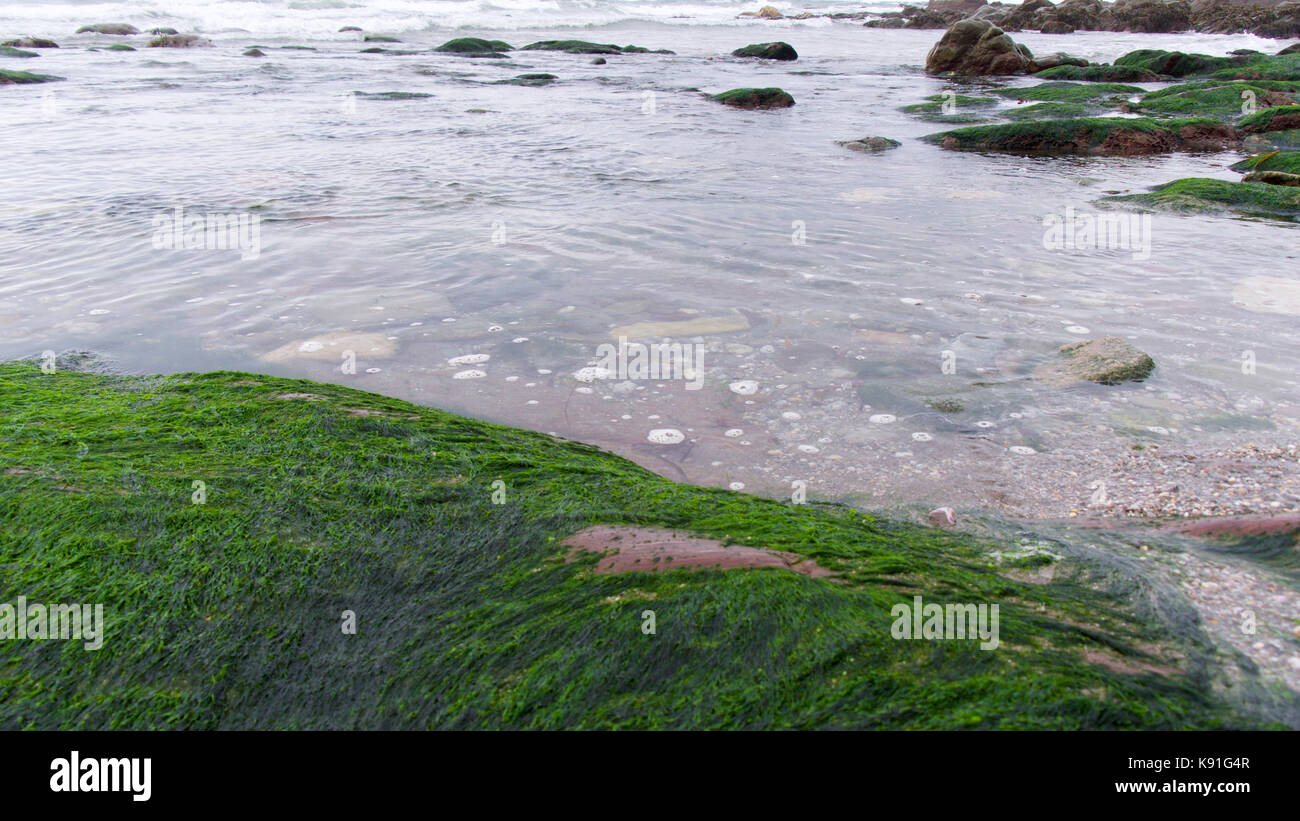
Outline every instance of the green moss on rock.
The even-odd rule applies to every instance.
[[[10,46],[4,45],[0,47],[0,57],[23,58],[33,58],[41,56],[36,52],[28,51]]]
[[[524,46],[522,50],[535,50],[558,51],[577,54],[623,54],[623,48],[613,44],[600,44],[577,40],[547,40],[532,43]]]
[[[1004,117],[1011,120],[1031,120],[1080,117],[1088,113],[1088,109],[1085,105],[1078,103],[1056,102],[1044,102],[998,112]]]
[[[1206,116],[1224,119],[1235,119],[1245,116],[1250,110],[1261,107],[1294,104],[1295,100],[1289,95],[1300,90],[1300,84],[1284,83],[1257,84],[1244,82],[1205,81],[1178,85],[1148,93],[1139,101],[1132,105],[1133,110],[1150,114],[1186,116]]]
[[[964,128],[928,135],[922,139],[948,149],[1043,155],[1072,154],[1105,155],[1137,155],[1169,152],[1179,150],[1212,150],[1237,145],[1237,136],[1232,127],[1217,120],[1202,118],[1171,120],[1154,120],[1146,118],[1074,118],[1032,121]]]
[[[743,88],[735,89],[710,96],[713,100],[732,107],[747,109],[765,109],[789,107],[795,104],[793,97],[780,88]]]
[[[444,43],[434,49],[434,51],[448,53],[468,54],[502,52],[513,50],[512,46],[501,40],[488,40],[480,38],[455,38]]]
[[[1277,171],[1292,174],[1300,174],[1300,152],[1288,151],[1286,152],[1274,152],[1249,158],[1238,162],[1230,166],[1230,169],[1239,173],[1247,173],[1257,171]]]
[[[732,56],[747,58],[754,58],[784,61],[792,61],[797,59],[798,55],[795,49],[785,42],[771,42],[765,43],[753,44],[734,50]]]
[[[1164,78],[1147,69],[1137,66],[1093,64],[1084,67],[1068,65],[1054,67],[1035,73],[1034,77],[1052,80],[1068,81],[1122,83],[1145,82],[1157,82]]]
[[[65,641],[0,642],[0,729],[573,729],[834,728],[1169,729],[1258,727],[1203,682],[1209,641],[1164,619],[1147,585],[1120,584],[1087,561],[1061,560],[1049,585],[1021,581],[997,563],[1017,547],[821,504],[796,505],[723,490],[680,485],[595,448],[336,386],[243,373],[134,377],[41,371],[36,362],[0,365],[0,535],[0,601],[102,603],[107,628],[98,651]],[[812,578],[781,568],[596,574],[596,556],[573,556],[562,540],[595,524],[684,529],[702,537],[784,551],[833,571],[836,579]],[[928,603],[998,604],[1000,649],[986,652],[973,640],[896,640],[892,608],[919,595]],[[340,631],[343,610],[356,614],[356,635]],[[657,612],[656,634],[641,632],[645,609]]]
[[[63,80],[64,78],[59,76],[33,73],[29,72],[17,71],[0,70],[0,85],[13,84],[31,84]]]
[[[1251,134],[1287,130],[1300,129],[1300,105],[1289,105],[1263,109],[1241,119],[1238,125],[1244,134]]]
[[[1036,86],[995,89],[992,93],[1009,98],[1033,101],[1075,102],[1095,101],[1112,98],[1123,98],[1143,93],[1143,89],[1130,85],[1111,83],[1078,83],[1061,81],[1042,83]]]
[[[1254,182],[1236,182],[1205,178],[1185,178],[1154,187],[1150,193],[1112,196],[1103,198],[1102,202],[1145,210],[1156,210],[1183,213],[1227,213],[1292,221],[1300,217],[1300,189]]]
[[[1000,102],[994,97],[980,97],[955,94],[937,94],[926,97],[927,102],[905,106],[902,111],[927,121],[954,124],[984,122],[990,120],[987,115],[979,113],[979,110],[996,107]]]

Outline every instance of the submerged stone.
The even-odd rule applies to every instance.
[[[1294,221],[1300,216],[1300,190],[1285,186],[1271,185],[1258,182],[1237,182],[1205,178],[1185,178],[1154,187],[1149,193],[1111,196],[1103,198],[1100,202],[1147,210],[1158,210],[1184,213],[1237,214]]]
[[[64,80],[64,78],[60,76],[40,74],[27,72],[0,70],[0,85],[15,84],[30,84]]]
[[[116,23],[102,23],[83,26],[77,29],[75,33],[96,33],[121,36],[134,35],[141,33],[133,26],[128,24]]]
[[[712,95],[711,99],[729,106],[744,109],[764,109],[790,107],[795,104],[793,97],[779,88],[741,88],[727,91],[716,95]]]
[[[1149,376],[1156,365],[1150,356],[1139,350],[1120,337],[1111,336],[1064,346],[1058,349],[1061,361],[1044,364],[1035,370],[1035,378],[1054,384],[1061,384],[1076,381],[1087,381],[1110,385],[1118,384],[1127,381],[1141,381]]]
[[[1183,151],[1219,150],[1238,145],[1238,137],[1232,126],[1217,120],[1202,118],[1167,120],[1116,118],[1081,118],[1032,121],[958,129],[926,136],[921,139],[951,150],[991,151],[1038,155],[1061,155],[1072,154],[1125,156]]]
[[[901,143],[892,139],[876,136],[870,136],[854,140],[836,141],[837,144],[855,151],[870,153],[878,153],[895,148],[900,147]]]
[[[777,42],[753,44],[734,50],[731,56],[751,58],[767,59],[781,61],[792,61],[797,59],[798,55],[794,48],[787,43]]]
[[[467,37],[452,39],[435,48],[436,52],[464,54],[474,54],[502,52],[513,50],[512,45],[500,40],[489,40],[478,38]]]
[[[56,49],[60,47],[56,42],[47,39],[30,37],[24,37],[3,42],[4,46],[19,48],[51,49]]]

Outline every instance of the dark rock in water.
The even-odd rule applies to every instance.
[[[77,29],[75,33],[98,33],[108,35],[114,35],[123,36],[140,34],[139,30],[133,26],[128,24],[114,23],[103,23],[83,26]]]
[[[29,84],[63,80],[64,78],[59,76],[39,74],[19,71],[8,71],[0,69],[0,85],[17,84]]]
[[[1030,29],[1041,28],[1042,23],[1040,18],[1047,12],[1055,8],[1053,4],[1047,0],[1025,0],[1020,5],[1003,16],[997,25],[1005,31],[1009,32]]]
[[[286,45],[278,47],[283,50],[305,50],[316,51],[319,50],[315,47],[299,45]]]
[[[795,105],[793,97],[780,88],[741,88],[727,91],[716,95],[712,95],[711,99],[732,107],[752,110],[788,107]]]
[[[1273,185],[1300,187],[1300,174],[1269,170],[1250,172],[1243,177],[1243,182],[1256,182]]]
[[[766,59],[784,61],[792,61],[797,59],[798,55],[794,48],[787,43],[777,42],[753,44],[732,51],[732,56],[741,57]]]
[[[898,147],[902,144],[892,139],[876,136],[868,136],[856,140],[844,141],[836,141],[837,144],[855,151],[870,153],[878,153]]]
[[[25,37],[6,41],[1,45],[12,47],[28,49],[32,48],[37,49],[60,48],[56,42],[47,39],[30,37]]]
[[[417,92],[390,91],[386,92],[369,92],[353,91],[355,96],[371,99],[384,100],[400,100],[421,99],[433,97],[434,95],[429,93]]]
[[[930,51],[927,57],[925,71],[930,74],[999,75],[1028,73],[1032,68],[1032,55],[1027,48],[1016,43],[1000,29],[986,21],[962,20],[953,25]]]
[[[1058,351],[1064,360],[1045,364],[1036,369],[1034,373],[1035,378],[1053,384],[1067,384],[1073,382],[1088,381],[1109,385],[1118,384],[1127,381],[1142,381],[1150,375],[1156,365],[1150,356],[1139,350],[1120,337],[1113,336],[1063,346]]]
[[[454,38],[435,48],[435,52],[477,55],[477,54],[503,52],[513,50],[512,46],[501,40],[488,40],[480,38]]]
[[[115,51],[136,51],[136,49],[129,45],[121,43],[115,43],[107,47],[106,50]]]
[[[242,53],[242,56],[255,57],[266,57],[265,53],[261,50],[256,48],[252,48]]]
[[[921,139],[951,150],[993,151],[1027,155],[1057,155],[1130,156],[1185,151],[1222,150],[1240,145],[1237,132],[1231,125],[1212,118],[1164,119],[1109,117],[1018,122],[1001,125],[977,126],[929,135]]]
[[[510,79],[498,81],[495,84],[506,84],[524,86],[543,86],[551,84],[559,78],[556,75],[543,73],[532,73],[528,74],[522,74]]]
[[[363,37],[365,42],[381,42],[396,43],[401,42],[399,39],[391,36],[381,35],[367,35]]]
[[[153,28],[150,33],[154,35],[175,35],[179,33],[176,29],[168,27]]]
[[[891,29],[903,29],[908,22],[900,16],[895,17],[885,17],[868,21],[863,24],[865,27]]]
[[[1269,65],[1275,62],[1285,66],[1296,58],[1278,58],[1256,53],[1218,57],[1201,54],[1191,54],[1154,49],[1140,49],[1123,55],[1115,60],[1115,65],[1142,68],[1157,74],[1179,77],[1206,75],[1260,65]]]
[[[369,53],[385,53],[389,51],[389,50],[379,47],[372,47],[370,48],[361,49],[359,52],[364,54]]]
[[[1042,25],[1040,29],[1040,34],[1057,35],[1070,34],[1076,31],[1074,26],[1066,22],[1058,20],[1049,20]]]
[[[27,58],[34,58],[40,56],[37,52],[27,51],[6,45],[0,45],[0,57]]]
[[[1282,56],[1300,53],[1300,43],[1296,43],[1283,49],[1278,52],[1278,56]]]
[[[609,44],[598,44],[585,41],[573,40],[549,40],[540,41],[524,46],[522,50],[536,50],[559,51],[577,54],[623,54],[623,49],[617,45]]]
[[[212,45],[209,41],[196,35],[162,35],[150,41],[148,46],[152,48],[185,48]]]
[[[603,65],[607,64],[606,58],[602,57],[595,57],[591,62],[592,65]]]
[[[1175,33],[1185,31],[1191,28],[1191,9],[1187,0],[1116,0],[1110,10],[1116,29],[1142,33]]]
[[[621,51],[626,54],[676,54],[672,50],[660,49],[653,50],[643,47],[632,45],[623,46]]]
[[[359,32],[363,30],[361,27],[355,26],[342,26],[338,31],[339,33],[350,32],[354,31]]]

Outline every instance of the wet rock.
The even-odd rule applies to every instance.
[[[1278,52],[1278,56],[1283,56],[1293,54],[1300,54],[1300,43],[1296,43],[1284,48]]]
[[[1025,47],[1015,43],[1009,35],[987,21],[963,20],[953,25],[930,51],[927,57],[925,71],[930,74],[1001,75],[1029,73],[1033,65],[1031,52]]]
[[[337,30],[339,33],[352,32],[360,32],[364,30],[361,27],[355,26],[344,26]]]
[[[242,53],[242,56],[255,57],[264,57],[266,56],[264,52],[257,48],[252,48]]]
[[[1175,33],[1185,31],[1191,28],[1191,8],[1187,0],[1117,0],[1109,11],[1118,29],[1143,33]]]
[[[748,110],[790,107],[795,104],[793,97],[781,89],[774,88],[743,88],[730,90],[716,95],[712,95],[711,99],[729,106]]]
[[[135,47],[122,43],[116,43],[111,45],[107,46],[106,50],[113,51],[136,51]]]
[[[522,50],[535,50],[558,51],[576,54],[623,54],[623,48],[613,44],[598,44],[585,41],[573,40],[549,40],[540,41],[524,46]]]
[[[543,86],[551,84],[559,78],[556,75],[544,73],[530,73],[526,74],[522,74],[510,79],[498,81],[496,84],[506,84],[522,86]]]
[[[1066,64],[1041,70],[1033,76],[1046,79],[1070,81],[1120,83],[1147,82],[1159,82],[1164,78],[1147,69],[1133,66],[1118,66],[1107,64],[1080,66]]]
[[[365,42],[376,42],[397,43],[401,42],[398,38],[385,35],[367,35],[363,37]]]
[[[950,507],[940,507],[929,512],[928,519],[934,526],[942,528],[951,528],[956,526],[956,518],[955,511]]]
[[[1043,23],[1040,29],[1041,34],[1057,35],[1070,34],[1076,31],[1075,27],[1071,24],[1062,20],[1050,19]]]
[[[17,84],[31,84],[63,80],[65,78],[58,76],[18,71],[12,71],[0,70],[0,85]]]
[[[749,12],[741,13],[741,16],[762,18],[763,19],[782,19],[784,15],[777,9],[770,5],[764,5],[756,12]]]
[[[1035,58],[1034,62],[1039,72],[1064,67],[1084,69],[1089,66],[1089,61],[1084,58],[1077,57],[1060,52]]]
[[[478,38],[467,37],[452,39],[435,48],[436,52],[463,54],[479,54],[503,52],[513,50],[511,45],[503,41]]]
[[[603,65],[607,64],[607,60],[602,57],[595,57],[591,62],[592,65]]]
[[[902,144],[892,139],[876,136],[868,136],[856,140],[842,141],[836,141],[837,144],[855,151],[870,153],[878,153],[898,147]]]
[[[1290,130],[1300,128],[1300,105],[1284,105],[1263,109],[1244,118],[1239,122],[1239,127],[1244,134],[1255,134],[1275,131]]]
[[[150,33],[156,36],[159,35],[175,35],[179,33],[176,29],[168,27],[153,28]]]
[[[0,45],[0,57],[25,58],[35,58],[40,56],[38,53],[24,50],[5,45]]]
[[[148,46],[152,48],[186,48],[212,45],[209,41],[196,35],[164,35],[155,38],[149,42]]]
[[[1087,381],[1109,385],[1118,384],[1127,381],[1141,381],[1148,377],[1156,365],[1151,357],[1136,348],[1122,338],[1112,336],[1063,346],[1058,351],[1063,361],[1044,364],[1034,371],[1035,378],[1053,384],[1063,384],[1078,381]]]
[[[792,61],[797,59],[798,55],[794,48],[787,43],[778,41],[766,43],[753,44],[734,50],[731,56],[764,59],[782,61]]]
[[[929,135],[922,139],[952,150],[996,151],[1032,155],[1060,155],[1127,156],[1185,151],[1221,150],[1239,145],[1237,133],[1230,124],[1207,118],[1157,120],[1146,118],[1077,118],[1011,123],[1003,125],[977,126]]]
[[[1104,197],[1101,203],[1111,203],[1141,210],[1155,210],[1181,213],[1232,214],[1295,221],[1300,215],[1300,191],[1288,186],[1269,185],[1257,182],[1233,182],[1219,179],[1197,178],[1185,178],[1156,186],[1148,193]]]
[[[1300,187],[1300,175],[1281,171],[1265,170],[1248,173],[1243,178],[1243,182],[1256,182],[1273,185]]]
[[[56,42],[47,39],[30,37],[26,37],[5,41],[2,45],[11,47],[27,49],[39,49],[60,48]]]
[[[1030,29],[1041,28],[1037,20],[1042,14],[1055,8],[1053,4],[1047,0],[1025,0],[1020,5],[1003,16],[998,24],[1005,31],[1020,31],[1024,29]]]
[[[75,33],[95,33],[120,36],[135,35],[141,33],[133,26],[128,24],[116,23],[102,23],[83,26],[77,29]]]

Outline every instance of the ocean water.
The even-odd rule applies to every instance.
[[[759,2],[251,2],[0,2],[0,34],[53,37],[64,48],[2,66],[65,76],[63,83],[0,87],[5,194],[0,200],[0,358],[77,348],[103,351],[128,371],[255,370],[333,381],[608,447],[671,477],[780,495],[802,481],[812,497],[986,505],[1044,514],[1084,507],[1110,460],[1136,446],[1195,449],[1295,440],[1300,336],[1294,314],[1258,303],[1296,280],[1297,226],[1265,221],[1157,214],[1139,225],[1149,247],[1054,249],[1044,242],[1046,216],[1099,215],[1098,198],[1192,175],[1232,179],[1236,153],[1130,158],[1028,158],[946,152],[916,139],[944,128],[899,111],[943,90],[979,93],[923,74],[924,56],[940,32],[867,29],[854,21],[736,19]],[[1055,387],[1032,377],[1061,344],[1120,335],[1154,357],[1158,370],[1142,385]],[[1142,46],[1212,52],[1281,46],[1252,36],[1085,33],[1059,37],[1017,34],[1035,53],[1062,50],[1100,62]],[[588,379],[604,345],[625,336],[701,347],[700,378]],[[516,47],[539,39],[576,38],[676,51],[607,57],[514,51],[503,61],[431,53],[450,36],[502,38]],[[147,38],[72,34],[80,24],[111,21],[204,34],[211,48],[146,49]],[[193,248],[174,242],[178,216],[229,219],[244,230],[244,249]],[[792,109],[748,113],[719,106],[702,95],[745,86],[781,86],[798,100]],[[797,63],[759,63],[724,56],[740,45],[778,39],[797,47]],[[852,152],[834,142],[871,135],[901,140],[901,148],[877,155]],[[501,83],[525,72],[558,76],[543,88]],[[869,8],[849,3],[774,4],[786,11]],[[344,24],[402,41],[366,44]],[[131,42],[136,52],[91,50]],[[361,54],[372,45],[411,53]],[[240,56],[257,44],[266,58]]]

